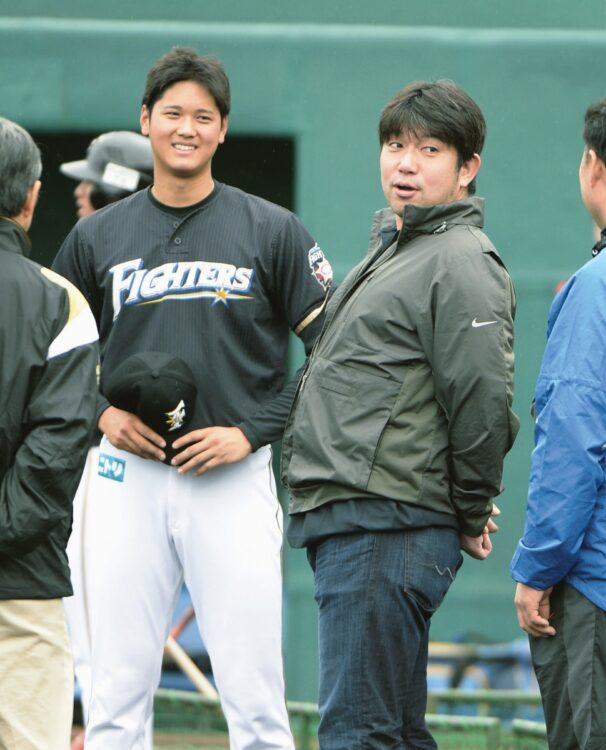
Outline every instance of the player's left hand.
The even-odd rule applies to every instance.
[[[242,431],[236,427],[227,427],[216,426],[195,430],[181,437],[173,443],[173,448],[180,451],[171,461],[173,465],[178,466],[178,473],[183,474],[195,469],[195,474],[199,476],[212,469],[221,465],[239,462],[252,452],[252,446]]]

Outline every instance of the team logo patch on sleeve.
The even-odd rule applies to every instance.
[[[330,263],[325,256],[323,250],[316,244],[308,251],[308,260],[312,275],[325,290],[331,286],[333,281],[333,271]]]
[[[98,475],[105,478],[115,481],[122,482],[124,481],[125,468],[125,461],[116,457],[104,454],[100,454],[98,464]]]

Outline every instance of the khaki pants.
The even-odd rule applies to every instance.
[[[0,600],[0,750],[69,750],[73,707],[73,668],[61,598],[49,600]]]

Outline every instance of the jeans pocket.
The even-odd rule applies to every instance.
[[[463,558],[461,554],[459,534],[456,530],[448,528],[429,528],[410,532],[407,536],[407,556],[405,590],[406,594],[414,598],[428,618],[438,609],[463,562]]]

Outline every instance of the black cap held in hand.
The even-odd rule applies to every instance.
[[[142,421],[165,439],[176,438],[181,434],[181,429],[190,422],[194,414],[197,392],[194,377],[189,367],[182,359],[166,353],[158,352],[144,352],[130,356],[111,373],[104,385],[104,394],[111,405],[137,415]]]

